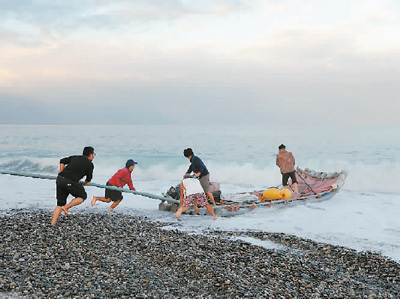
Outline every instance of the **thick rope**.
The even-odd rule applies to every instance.
[[[305,180],[299,173],[299,172],[295,170],[295,171],[297,174],[303,181],[305,183],[309,189],[309,190],[315,194],[317,194],[312,188]]]
[[[141,192],[113,186],[109,186],[95,183],[94,182],[90,182],[90,186],[107,189],[119,191],[129,193],[146,197],[156,199],[163,201],[168,201],[176,203],[180,203],[178,200],[157,195],[145,192]],[[10,171],[6,171],[0,170],[0,174],[5,174],[17,176],[36,178],[43,179],[56,180],[57,176],[51,175],[47,175],[35,174],[18,172]],[[84,183],[84,181],[80,181],[80,183]]]

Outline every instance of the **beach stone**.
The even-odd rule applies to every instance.
[[[23,296],[32,298],[231,298],[400,298],[400,264],[373,252],[358,252],[348,248],[320,243],[286,234],[253,231],[249,232],[209,230],[205,233],[185,232],[170,228],[179,224],[151,222],[145,218],[115,213],[87,213],[75,214],[69,219],[61,216],[56,227],[50,226],[51,213],[44,211],[10,211],[0,219],[0,275],[0,296]],[[247,236],[280,244],[279,249],[266,249],[231,237]]]
[[[159,210],[162,211],[171,211],[171,205],[165,202],[161,202],[159,205]]]

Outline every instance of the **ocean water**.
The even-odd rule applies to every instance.
[[[94,161],[95,166],[93,182],[103,184],[131,158],[139,162],[133,173],[134,186],[137,190],[160,195],[170,187],[178,184],[189,165],[189,161],[183,156],[183,148],[190,147],[204,161],[211,174],[211,180],[220,182],[222,194],[260,190],[280,184],[281,177],[275,162],[278,144],[284,143],[294,155],[298,166],[315,170],[331,172],[346,170],[348,175],[345,185],[335,197],[327,201],[275,208],[258,209],[242,215],[213,221],[211,216],[197,216],[183,215],[177,225],[183,230],[192,231],[200,233],[209,229],[248,230],[258,230],[289,233],[322,242],[349,247],[362,251],[376,251],[400,262],[400,190],[398,180],[400,169],[400,127],[385,127],[305,126],[295,126],[193,125],[189,126],[167,125],[137,125],[123,126],[81,125],[35,125],[0,125],[0,169],[4,170],[56,175],[60,158],[81,153],[84,146],[90,145],[94,147],[97,155]],[[11,209],[43,209],[52,211],[56,205],[54,181],[4,175],[0,175],[0,211],[5,212]],[[125,213],[144,216],[156,221],[175,222],[173,213],[158,211],[159,201],[126,193],[122,202],[113,213]],[[81,205],[71,209],[72,213],[82,211],[105,212],[109,205],[100,202],[93,208],[88,200]],[[89,199],[94,195],[103,195],[105,190],[94,187],[87,187]]]

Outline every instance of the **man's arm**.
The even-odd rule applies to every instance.
[[[188,169],[186,173],[190,174],[192,171],[192,164],[191,164]]]
[[[85,186],[89,186],[93,176],[94,165],[92,164],[87,174],[86,175],[85,183],[84,184]]]
[[[291,157],[293,160],[293,167],[295,164],[295,159],[292,153],[291,152]]]
[[[68,157],[66,157],[60,160],[60,166],[59,164],[60,172],[61,172],[65,169],[66,165],[70,163],[72,156]]]
[[[135,187],[133,186],[132,177],[131,179],[131,174],[129,174],[128,179],[128,185],[130,190],[136,191]]]
[[[184,206],[183,205],[184,191],[184,187],[182,182],[180,185],[180,207]]]
[[[128,184],[130,190],[136,191],[136,190],[133,185],[132,178],[132,173],[128,171],[127,172],[125,167],[122,172],[122,176],[120,180],[120,181],[124,183],[127,182],[126,184]]]

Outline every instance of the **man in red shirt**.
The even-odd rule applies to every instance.
[[[136,191],[133,185],[132,181],[131,174],[137,163],[134,160],[130,159],[126,163],[126,167],[119,170],[110,178],[106,184],[108,186],[113,186],[121,188],[127,184],[128,184],[130,190]],[[105,197],[101,197],[93,196],[91,203],[92,206],[94,206],[97,200],[109,203],[112,201],[113,202],[109,209],[111,211],[122,201],[123,197],[121,191],[106,189],[105,193]]]

